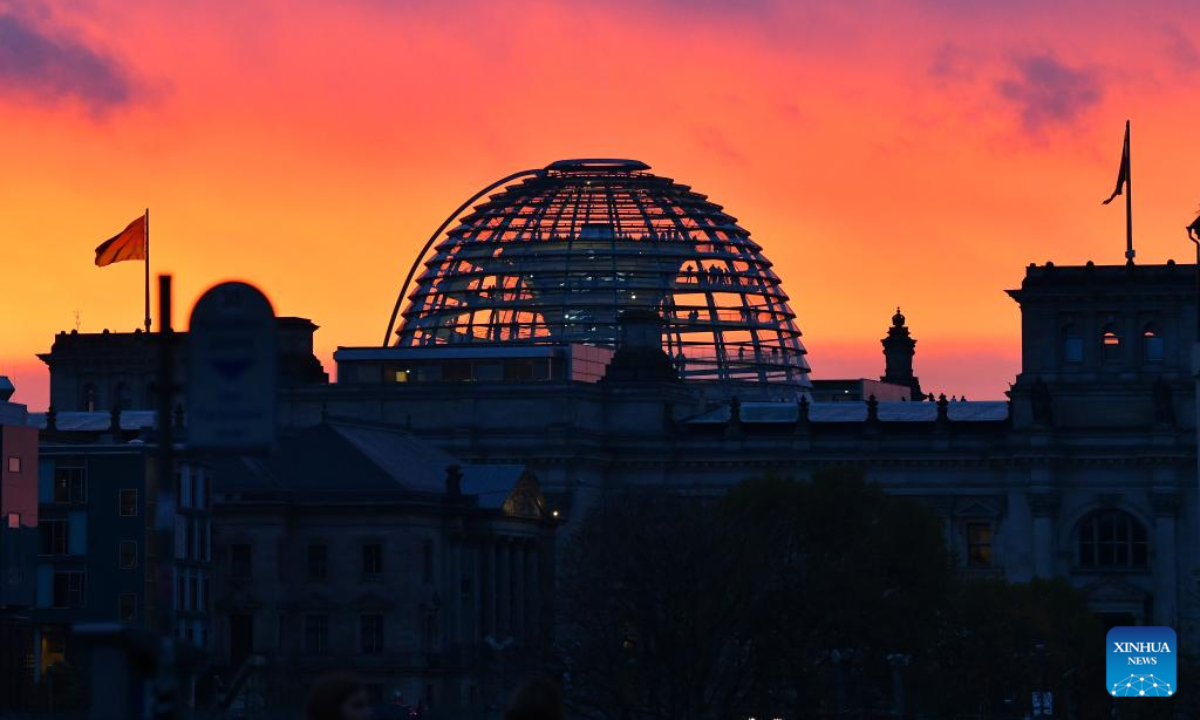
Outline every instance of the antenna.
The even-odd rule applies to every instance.
[[[81,327],[81,320],[82,314],[80,310],[76,309],[74,312],[75,329],[78,333]]]

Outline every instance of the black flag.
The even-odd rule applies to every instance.
[[[1200,216],[1199,216],[1186,228],[1190,237],[1193,237],[1200,242]]]
[[[1108,199],[1104,200],[1103,204],[1108,204],[1119,195],[1121,195],[1128,181],[1130,168],[1129,149],[1130,134],[1129,123],[1127,120],[1121,162],[1115,189]]]

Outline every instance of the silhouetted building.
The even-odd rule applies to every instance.
[[[36,429],[28,426],[28,415],[25,405],[10,402],[15,389],[8,377],[0,376],[0,711],[23,709],[31,698],[33,677],[28,662],[33,642],[33,626],[30,610],[34,603],[36,588],[35,564],[38,526],[37,481],[38,447]]]
[[[35,603],[31,611],[35,629],[33,664],[38,677],[60,664],[73,669],[82,677],[88,677],[89,643],[76,635],[75,628],[82,623],[121,625],[131,628],[153,628],[157,596],[147,593],[152,575],[145,544],[152,531],[147,511],[148,476],[154,468],[153,413],[147,411],[111,412],[57,412],[35,415],[30,420],[41,429],[37,499],[39,513]],[[171,622],[181,643],[200,655],[211,643],[209,609],[211,544],[210,491],[207,469],[195,462],[181,459],[175,470],[174,547],[168,549],[172,584]],[[194,673],[184,690],[188,698]]]
[[[869,379],[813,379],[812,384],[811,397],[813,402],[821,403],[828,402],[854,402],[861,403],[873,397],[880,402],[895,402],[908,400],[912,393],[910,386]]]
[[[287,432],[276,454],[214,466],[219,599],[211,641],[232,672],[243,658],[262,656],[261,694],[335,664],[355,664],[380,695],[392,684],[450,707],[475,707],[491,698],[511,636],[536,654],[546,605],[540,589],[549,573],[547,506],[574,520],[609,490],[663,486],[693,496],[717,495],[746,478],[774,474],[806,478],[829,464],[854,464],[889,492],[920,498],[940,514],[961,573],[1015,580],[1062,575],[1113,623],[1171,625],[1193,647],[1200,638],[1200,599],[1194,594],[1198,543],[1196,390],[1188,359],[1196,339],[1195,266],[1030,267],[1015,297],[1022,313],[1022,367],[1007,401],[923,401],[913,366],[915,342],[899,312],[883,342],[886,362],[882,379],[809,384],[806,355],[785,292],[759,247],[716,203],[631,161],[587,160],[555,163],[509,185],[460,219],[427,258],[416,257],[413,289],[393,346],[391,328],[382,346],[337,349],[338,383],[296,383],[280,391],[280,419]],[[489,468],[500,478],[491,505],[469,488]],[[107,372],[99,368],[71,367],[72,383]]]
[[[111,332],[106,329],[100,333],[59,332],[49,353],[37,356],[48,366],[50,373],[50,406],[59,412],[70,411],[106,412],[115,408],[122,410],[150,410],[157,407],[157,336],[137,330],[131,333]],[[328,383],[328,376],[313,353],[313,336],[318,327],[306,318],[282,317],[277,319],[279,358],[279,386],[288,388]],[[186,332],[176,332],[174,336],[176,347],[174,354],[177,378],[186,377]],[[186,398],[181,396],[177,401],[186,405]]]

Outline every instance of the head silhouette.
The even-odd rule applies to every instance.
[[[561,694],[557,686],[548,679],[541,678],[526,682],[513,693],[505,710],[503,720],[563,720],[564,714]]]

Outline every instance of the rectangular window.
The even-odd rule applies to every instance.
[[[193,506],[192,487],[193,485],[190,471],[182,471],[177,474],[177,482],[179,489],[179,493],[177,496],[180,507],[185,508],[190,508]]]
[[[991,567],[993,563],[993,529],[991,523],[985,522],[969,522],[967,526],[967,558],[969,567]]]
[[[1068,363],[1081,363],[1083,360],[1083,341],[1081,337],[1075,336],[1068,336],[1064,341],[1064,360]]]
[[[328,650],[329,628],[329,617],[325,615],[307,615],[305,619],[305,651],[311,654],[325,654]]]
[[[307,575],[310,580],[324,580],[327,576],[327,563],[328,557],[327,546],[323,544],[312,544],[307,547]]]
[[[198,540],[197,559],[204,561],[210,560],[209,553],[209,538],[208,531],[209,527],[207,519],[200,519],[198,522]]]
[[[243,543],[236,543],[229,546],[230,558],[230,573],[232,577],[240,579],[246,579],[250,577],[252,573],[252,560],[251,545]]]
[[[362,569],[364,577],[371,578],[378,578],[382,573],[382,568],[383,558],[382,545],[377,543],[368,543],[363,545],[362,550]]]
[[[137,516],[138,512],[138,507],[137,503],[138,497],[138,491],[135,489],[121,489],[119,492],[119,515],[123,517],[130,517]]]
[[[137,541],[123,540],[119,544],[119,567],[122,569],[133,569],[137,567]]]
[[[118,610],[118,617],[120,621],[127,622],[136,620],[136,595],[132,593],[124,593],[119,595]]]
[[[21,473],[21,458],[17,456],[10,456],[8,459],[8,471],[11,473]]]
[[[45,555],[63,555],[68,554],[69,542],[69,525],[67,520],[44,520],[38,523],[40,538],[40,554]]]
[[[384,646],[383,615],[379,614],[363,614],[360,620],[361,649],[363,653],[370,654],[382,653]]]
[[[53,593],[52,604],[54,608],[86,608],[86,573],[82,571],[56,571],[53,577]]]
[[[85,503],[87,499],[85,470],[81,467],[55,466],[53,501],[59,503]]]

